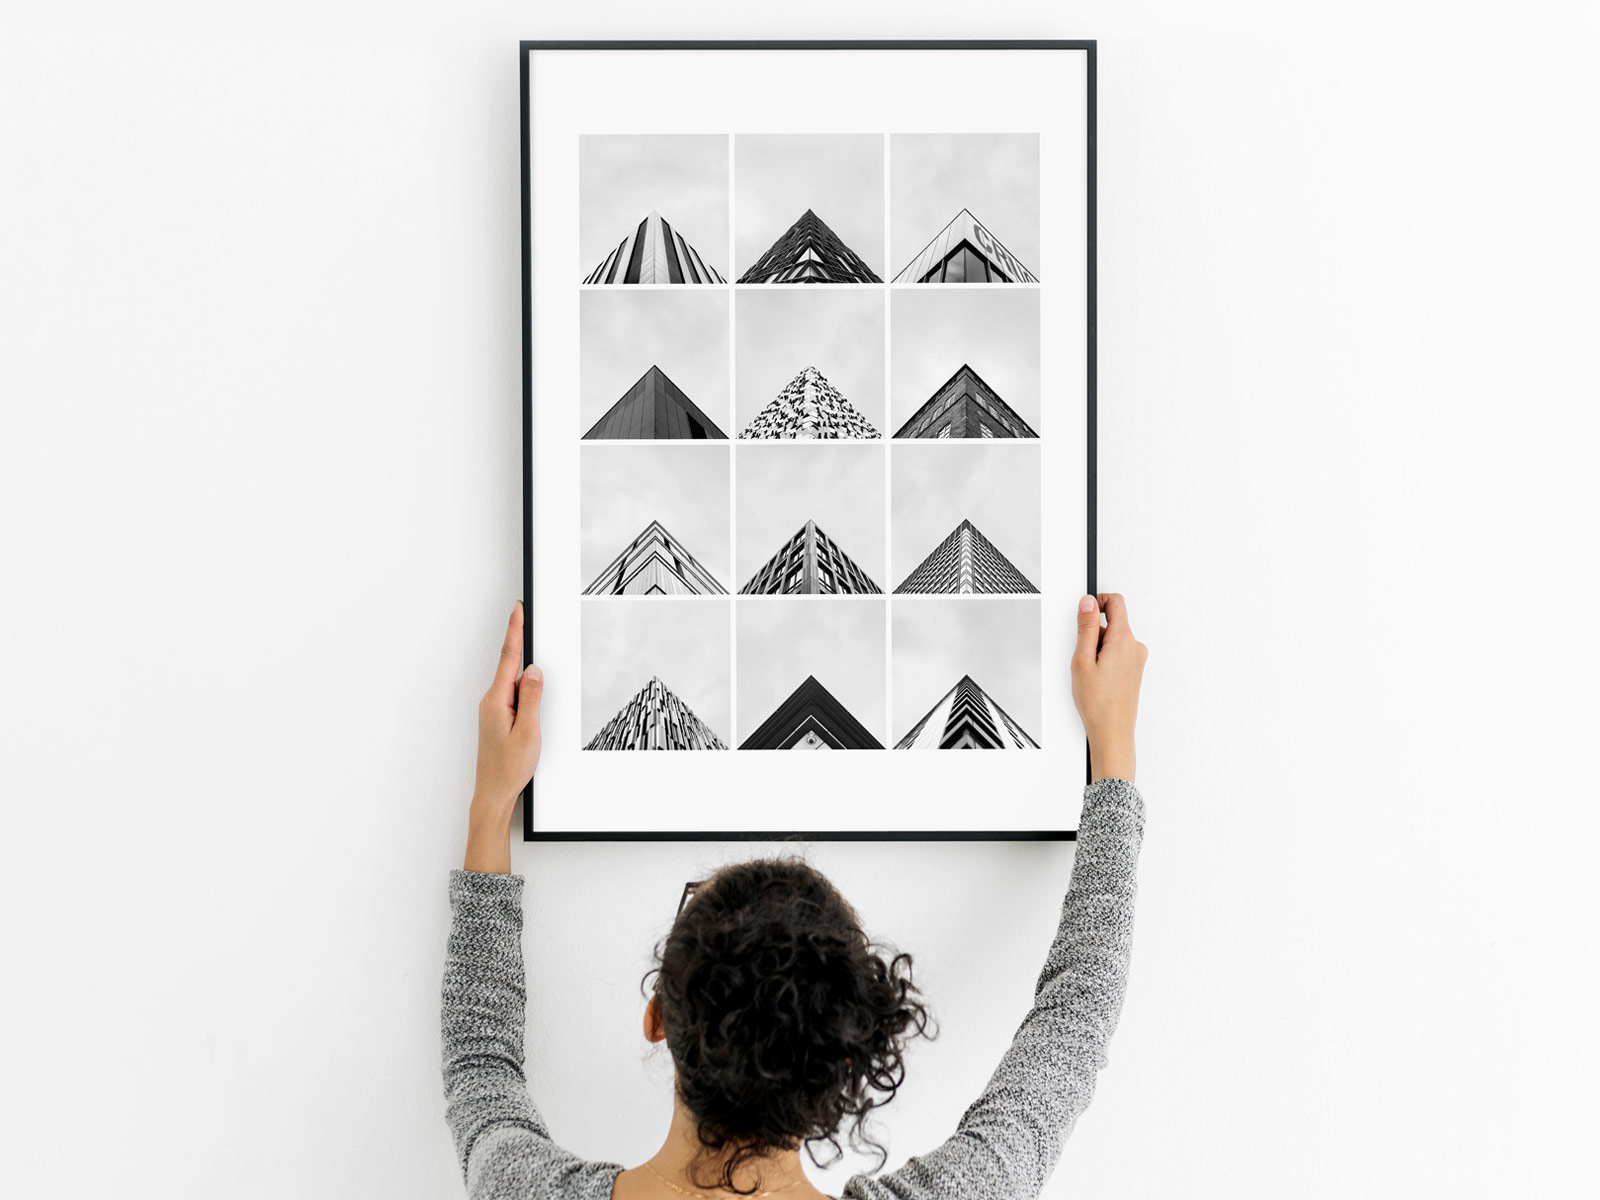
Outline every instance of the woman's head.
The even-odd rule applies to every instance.
[[[842,1153],[835,1134],[850,1121],[850,1139],[860,1146],[866,1114],[890,1100],[904,1078],[903,1046],[911,1036],[929,1034],[930,1017],[912,981],[910,956],[868,941],[855,912],[827,879],[798,856],[754,859],[723,867],[695,892],[656,951],[653,992],[676,1071],[679,1098],[696,1122],[703,1152],[723,1157],[715,1184],[732,1189],[734,1168],[768,1151],[824,1140]]]

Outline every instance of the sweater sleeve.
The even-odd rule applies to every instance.
[[[1136,882],[1135,871],[1144,825],[1144,802],[1132,782],[1105,778],[1086,788],[1070,885],[1064,898],[1059,925],[1036,986],[1034,1002],[984,1090],[960,1119],[955,1134],[927,1155],[914,1156],[898,1169],[878,1176],[856,1175],[847,1182],[841,1200],[945,1200],[952,1197],[1033,1198],[1042,1190],[1079,1115],[1090,1103],[1098,1070],[1107,1064],[1106,1047],[1119,1018],[1129,966]]]
[[[607,1197],[621,1164],[586,1160],[556,1145],[527,1088],[523,1068],[523,1039],[527,993],[521,950],[523,877],[454,870],[450,874],[449,895],[452,917],[442,991],[443,1078],[447,1117],[469,1196],[479,1200],[534,1196]]]

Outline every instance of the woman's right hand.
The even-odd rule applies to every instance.
[[[1122,595],[1104,592],[1098,596],[1085,595],[1079,604],[1077,645],[1071,663],[1072,695],[1089,739],[1091,779],[1118,778],[1133,781],[1135,768],[1134,733],[1140,684],[1149,649],[1133,637]],[[1102,612],[1107,622],[1101,627]]]

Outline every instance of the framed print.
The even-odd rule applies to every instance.
[[[1095,44],[1054,42],[525,42],[521,44],[524,517],[527,652],[547,676],[539,784],[523,798],[526,839],[1072,838],[1088,756],[1068,684],[1078,598],[1095,588]],[[805,84],[847,77],[849,89]]]

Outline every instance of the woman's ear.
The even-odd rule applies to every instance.
[[[666,1035],[663,1021],[661,1017],[659,995],[652,994],[648,1001],[644,1012],[643,1027],[644,1034],[647,1040],[653,1043],[658,1043],[664,1040]]]

